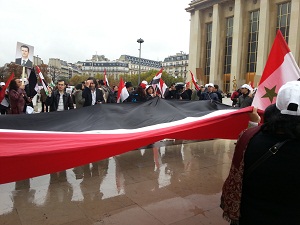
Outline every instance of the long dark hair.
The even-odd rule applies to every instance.
[[[18,86],[17,82],[15,81],[19,78],[16,78],[12,79],[9,85],[9,91],[14,90],[16,90],[17,91],[19,87]]]
[[[144,89],[140,86],[138,86],[136,90],[136,92],[140,97],[145,98],[146,98],[146,94]]]
[[[293,139],[300,139],[300,116],[295,116],[283,114],[281,114],[279,109],[277,109],[276,104],[272,104],[266,108],[264,115],[264,120],[263,131],[278,136],[278,135]]]

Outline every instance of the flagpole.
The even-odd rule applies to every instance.
[[[140,38],[136,41],[140,44],[139,53],[139,71],[138,82],[138,86],[140,83],[141,69],[141,45],[144,41],[144,40]]]
[[[25,71],[25,67],[23,65],[22,76],[22,85],[24,85]]]

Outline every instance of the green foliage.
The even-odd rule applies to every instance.
[[[84,81],[86,81],[89,76],[90,75],[77,75],[73,76],[70,80],[69,78],[69,83],[70,85],[74,85],[74,86]]]
[[[119,85],[120,80],[121,76],[123,80],[125,82],[132,82],[133,86],[136,87],[138,86],[138,74],[131,75],[127,74],[119,75],[119,79],[115,79],[113,76],[108,75],[108,80],[110,87],[114,86],[115,85]],[[62,79],[69,83],[71,85],[75,85],[82,82],[86,80],[90,76],[87,74],[83,74],[85,75],[76,75],[71,78],[71,79],[67,80],[67,79],[62,77]],[[170,83],[184,82],[183,78],[174,78],[174,77],[167,74],[164,70],[162,74],[162,78],[168,87],[172,84]],[[149,84],[155,76],[159,71],[160,70],[151,70],[144,73],[142,73],[141,72],[140,81],[146,80]],[[94,75],[94,76],[96,80],[104,80],[104,76],[105,75],[98,73]]]

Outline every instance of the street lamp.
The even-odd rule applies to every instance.
[[[139,71],[138,82],[138,86],[140,83],[141,70],[140,66],[141,68],[141,45],[144,41],[144,40],[140,38],[136,41],[140,44],[139,53]]]

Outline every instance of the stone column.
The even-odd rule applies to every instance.
[[[210,76],[209,81],[214,83],[218,83],[221,87],[221,84],[219,83],[222,78],[220,78],[219,70],[220,64],[220,47],[219,49],[220,43],[220,13],[221,9],[219,4],[215,4],[213,7],[213,15],[212,34],[212,42],[211,49]]]
[[[288,45],[298,65],[299,65],[300,61],[299,57],[300,51],[300,12],[300,0],[292,0],[291,3],[291,9],[290,22],[289,41]],[[293,35],[290,34],[292,33]]]
[[[239,80],[244,79],[244,74],[241,74],[241,64],[242,52],[243,26],[244,17],[243,10],[243,4],[244,0],[235,0],[234,13],[233,35],[232,54],[231,75],[230,88],[231,92],[233,88],[233,82],[234,76],[239,84]]]
[[[258,46],[257,55],[257,60],[256,75],[254,80],[254,84],[256,87],[256,85],[260,80],[262,74],[269,54],[269,45],[266,43],[269,43],[269,38],[270,28],[269,30],[270,25],[269,20],[270,22],[270,0],[262,0],[264,1],[260,1],[260,5],[259,26]]]
[[[196,69],[200,67],[200,63],[201,43],[201,30],[202,32],[203,28],[201,25],[201,19],[200,12],[201,11],[197,10],[195,12],[191,13],[190,30],[190,37],[189,56],[189,64],[188,66],[192,73],[196,76]],[[185,80],[191,80],[191,76],[189,71],[187,74],[187,79]]]

